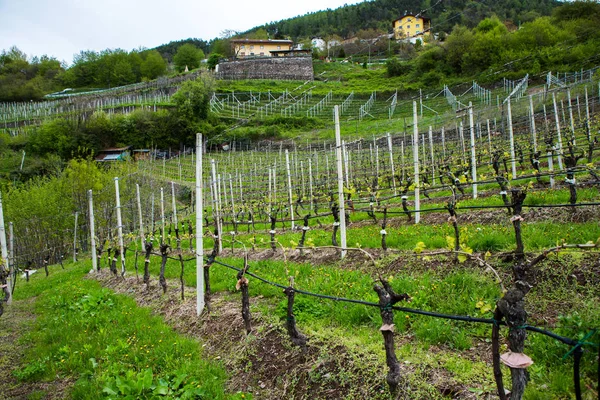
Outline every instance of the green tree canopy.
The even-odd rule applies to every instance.
[[[201,60],[205,57],[204,52],[193,45],[188,43],[181,46],[173,58],[176,70],[180,72],[184,71],[187,65],[189,70],[195,69],[199,67]]]
[[[160,76],[165,74],[166,70],[166,63],[158,51],[154,50],[150,50],[145,55],[145,59],[141,65],[141,72],[142,76],[148,79],[155,79]]]

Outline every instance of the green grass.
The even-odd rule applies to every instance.
[[[74,398],[134,398],[138,399],[163,397],[172,398],[196,398],[217,399],[240,398],[241,394],[231,395],[223,390],[228,375],[219,363],[202,359],[199,343],[176,333],[149,309],[138,307],[133,299],[101,287],[98,282],[82,279],[90,267],[89,262],[68,266],[66,270],[53,270],[48,278],[39,274],[33,275],[29,283],[19,282],[15,296],[17,300],[35,297],[34,312],[37,317],[33,330],[21,338],[28,349],[23,364],[13,375],[23,381],[47,381],[66,378],[75,380],[70,396]]]

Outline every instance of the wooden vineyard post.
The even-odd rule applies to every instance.
[[[95,271],[99,270],[98,267],[98,261],[96,244],[95,231],[94,211],[93,204],[93,195],[92,190],[88,190],[87,195],[88,193],[89,213],[89,219],[90,233],[92,261],[92,270]]]
[[[508,126],[510,146],[511,168],[512,172],[512,176],[511,180],[517,179],[515,154],[514,137],[512,121],[511,103],[510,96],[507,100],[507,110]]]
[[[344,187],[344,179],[342,165],[342,153],[341,140],[339,116],[339,108],[335,104],[334,109],[336,148],[337,178],[338,186],[338,194],[340,227],[341,245],[341,258],[343,259],[346,254],[346,225],[345,210]]]
[[[121,209],[119,187],[119,177],[114,178],[115,183],[116,203],[117,222],[118,228],[119,251],[121,266],[121,275],[124,276],[125,274],[125,256],[124,252],[123,231],[123,226],[122,222]]]
[[[415,224],[418,224],[420,220],[420,209],[419,166],[419,139],[418,124],[417,105],[416,101],[413,101],[413,121],[414,119],[413,128],[413,156],[414,176],[413,181],[415,189],[414,188],[415,198],[415,211],[414,216]]]
[[[470,135],[471,159],[471,168],[472,178],[473,184],[472,182],[473,198],[476,199],[477,197],[477,168],[476,159],[475,138],[475,134],[473,114],[473,109],[472,102],[469,102],[469,113]]]
[[[0,249],[1,253],[0,266],[0,272],[3,274],[8,274],[6,281],[6,286],[3,288],[5,296],[4,299],[8,305],[12,303],[12,278],[13,280],[12,267],[8,261],[8,256],[7,243],[4,219],[3,210],[2,197],[0,192]]]
[[[196,163],[195,167],[196,215],[196,277],[197,285],[196,289],[197,293],[196,306],[197,316],[201,315],[205,305],[204,296],[204,263],[203,240],[203,191],[202,168],[203,153],[202,152],[202,133],[196,133]]]
[[[558,108],[556,100],[556,96],[554,92],[552,93],[555,119],[557,134],[557,153],[558,169],[563,171],[562,158],[562,140],[560,128],[560,120],[558,112]]]
[[[73,261],[74,263],[77,262],[77,233],[78,221],[78,217],[79,213],[77,212],[75,212],[74,232],[73,245]]]
[[[139,225],[139,229],[140,245],[142,251],[144,251],[145,239],[143,224],[142,208],[141,206],[140,189],[139,184],[136,184],[136,196],[138,212]]]
[[[388,131],[387,136],[388,149],[390,161],[390,165],[392,177],[392,185],[394,193],[394,196],[397,196],[397,192],[395,174],[393,155],[392,144],[392,138],[389,132]]]
[[[291,221],[291,226],[292,232],[295,228],[294,219],[294,214],[292,194],[291,174],[289,152],[286,148],[285,152],[286,164],[286,168],[288,188],[288,198],[289,214]]]

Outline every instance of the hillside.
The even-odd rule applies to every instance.
[[[510,21],[515,25],[530,21],[540,16],[550,15],[553,9],[562,3],[554,0],[522,0],[502,1],[484,0],[480,1],[462,0],[450,0],[446,1],[438,0],[377,0],[363,2],[359,4],[341,7],[334,10],[329,9],[262,25],[247,31],[253,32],[259,29],[265,29],[271,37],[290,37],[295,40],[308,37],[338,35],[344,38],[350,37],[362,30],[373,29],[385,32],[391,31],[391,22],[400,16],[406,11],[416,13],[420,12],[432,19],[432,25],[434,32],[450,32],[454,25],[459,24],[472,28],[485,18],[495,15],[501,20]]]

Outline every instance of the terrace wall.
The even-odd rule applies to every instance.
[[[287,80],[313,80],[314,75],[312,61],[312,57],[270,57],[266,58],[245,59],[226,62],[218,64],[216,76],[220,79],[264,79]]]

